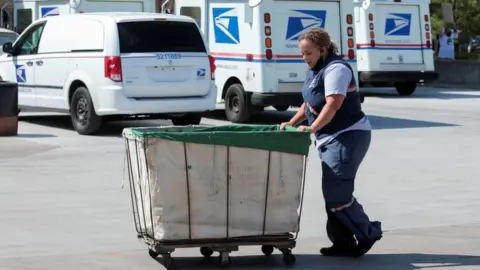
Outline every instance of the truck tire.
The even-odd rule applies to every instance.
[[[400,96],[408,96],[412,95],[415,91],[417,86],[417,83],[415,82],[398,82],[394,84],[396,90]]]
[[[252,107],[249,96],[244,90],[242,84],[232,84],[227,90],[225,97],[225,113],[228,120],[233,123],[242,123],[248,120],[252,113]]]
[[[75,90],[71,100],[70,107],[70,112],[72,124],[74,128],[79,134],[84,135],[92,135],[98,132],[102,125],[102,118],[96,114],[91,96],[87,88],[81,86]]]
[[[186,114],[180,117],[175,117],[171,119],[173,125],[178,126],[198,125],[200,124],[202,118],[201,115],[197,114]]]

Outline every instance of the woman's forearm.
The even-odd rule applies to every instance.
[[[305,103],[303,103],[300,108],[297,112],[292,118],[289,122],[292,126],[294,126],[301,122],[302,122],[306,119],[305,110]]]
[[[322,109],[320,113],[316,119],[311,126],[315,132],[316,131],[317,131],[325,126],[332,120],[335,115],[337,111],[337,109],[333,106],[327,103]]]

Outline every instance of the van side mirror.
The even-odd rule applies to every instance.
[[[4,53],[8,53],[9,54],[13,53],[13,44],[10,42],[6,42],[8,43],[4,43],[2,47]]]
[[[248,5],[252,8],[256,7],[256,6],[260,5],[263,0],[249,0]]]

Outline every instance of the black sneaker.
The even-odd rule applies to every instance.
[[[375,240],[363,241],[359,241],[357,245],[354,249],[354,257],[357,258],[362,256],[369,252],[376,242],[380,240],[382,237],[381,235],[379,238]]]
[[[330,247],[320,248],[320,252],[323,256],[336,257],[355,257],[355,246],[344,246],[334,245]]]

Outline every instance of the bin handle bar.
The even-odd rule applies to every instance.
[[[268,151],[267,173],[266,180],[265,202],[264,210],[263,225],[263,235],[265,235],[266,223],[267,214],[268,200],[270,175],[270,171],[271,155],[271,151]]]
[[[150,214],[152,233],[152,239],[155,239],[155,228],[153,218],[153,209],[152,196],[151,192],[152,186],[151,181],[150,174],[148,171],[149,166],[148,163],[147,152],[147,148],[149,145],[149,137],[146,137],[143,143],[144,156],[145,166],[145,172],[143,172],[147,174],[147,180],[149,196]],[[146,230],[147,232],[148,234],[148,230]]]
[[[133,183],[133,171],[131,161],[132,161],[130,151],[129,139],[127,138],[125,139],[126,145],[126,153],[127,159],[128,165],[127,163],[128,171],[129,183],[131,199],[132,206],[132,210],[134,218],[135,227],[138,234],[141,234],[141,228],[140,224],[141,223],[137,224],[137,220],[139,222],[140,217],[137,217],[138,213],[138,207],[137,203],[138,203],[136,194],[136,190]]]
[[[192,238],[191,219],[191,210],[190,191],[189,171],[189,170],[186,142],[183,142],[185,166],[186,180],[187,190],[187,194],[188,220],[189,240],[193,239]]]
[[[144,199],[142,186],[140,183],[139,188],[141,204],[142,207],[141,207],[143,218],[143,223],[145,230],[145,234],[148,235],[148,231],[146,222],[145,211]],[[139,149],[138,142],[135,147],[136,157],[137,173],[138,177],[140,180],[142,179],[140,167],[139,154],[138,147]],[[137,209],[137,210],[138,216],[140,211],[140,210]],[[141,222],[139,216],[139,223]],[[140,226],[140,231],[142,228],[140,224]]]
[[[229,167],[230,161],[230,146],[227,146],[226,152],[227,158],[226,157],[227,163],[226,174],[227,180],[227,192],[226,197],[227,195],[226,201],[227,199],[226,208],[226,237],[228,240],[229,236],[229,220],[230,222],[229,216],[230,196],[230,165]]]

